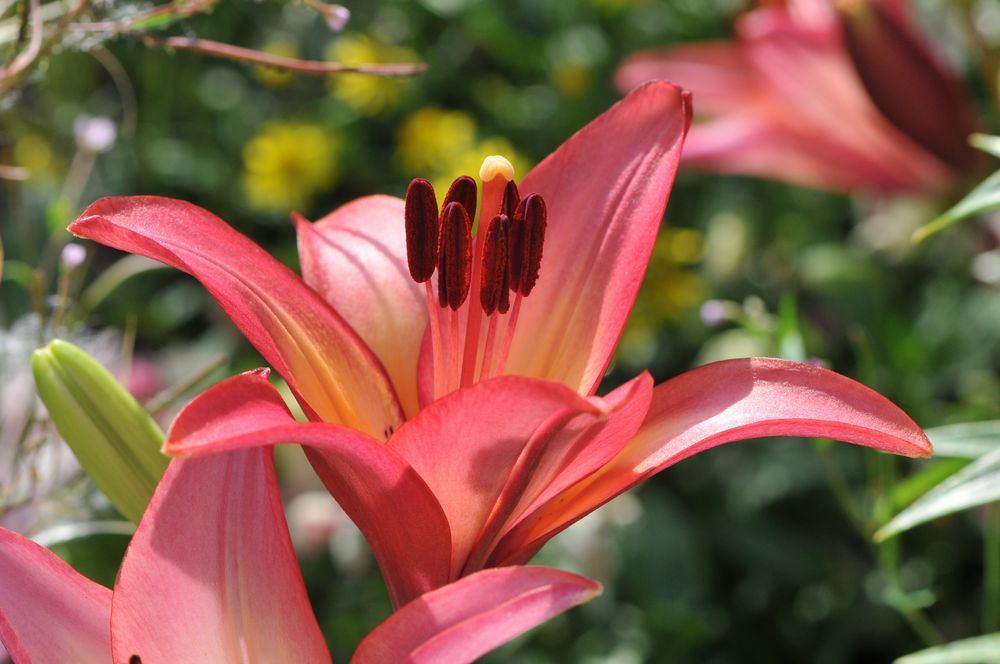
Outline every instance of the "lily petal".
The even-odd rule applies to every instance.
[[[405,459],[427,484],[446,514],[451,528],[451,578],[457,578],[465,566],[469,553],[506,487],[513,480],[517,462],[525,449],[537,435],[540,445],[562,450],[601,415],[598,408],[562,384],[519,377],[500,377],[451,393],[422,410],[417,417],[406,422],[386,445]]]
[[[496,566],[498,562],[509,559],[525,543],[518,538],[518,524],[524,521],[531,521],[537,511],[546,509],[548,503],[604,467],[620,453],[640,428],[649,409],[653,391],[653,380],[648,373],[644,372],[602,399],[590,398],[602,402],[603,418],[577,439],[572,446],[561,454],[548,453],[531,470],[530,484],[518,509],[513,511],[489,547],[477,546],[484,548],[486,566]],[[514,535],[510,537],[504,536],[513,531]],[[525,560],[534,555],[533,551]]]
[[[72,662],[82,664],[106,664],[111,661],[110,622],[112,598],[111,591],[83,577],[52,552],[16,533],[0,527],[0,640],[17,664],[48,664],[54,662]]]
[[[407,265],[402,199],[387,196],[368,196],[348,203],[313,224],[296,216],[299,252],[303,277],[349,324],[380,359],[395,388],[407,417],[412,417],[419,409],[416,388],[417,360],[427,316],[424,292],[410,276]]]
[[[207,661],[237,664],[250,661],[330,662],[329,653],[312,611],[291,545],[278,490],[272,449],[253,449],[198,459],[171,462],[127,551],[116,583],[111,619],[114,662],[131,662],[136,655],[145,663]]]
[[[666,78],[691,89],[706,122],[696,123],[687,139],[683,157],[685,165],[717,172],[739,173],[775,178],[808,186],[845,191],[872,189],[887,191],[935,191],[947,186],[951,176],[946,164],[894,126],[873,103],[849,57],[830,2],[801,1],[759,8],[739,18],[736,41],[682,45],[633,55],[619,69],[616,80],[622,92],[641,79]]]
[[[661,79],[679,82],[684,85],[696,85],[693,90],[696,100],[695,115],[723,113],[743,109],[757,91],[758,79],[746,60],[741,48],[732,42],[717,41],[704,43],[684,44],[674,47],[636,53],[625,60],[615,72],[615,86],[624,93],[648,81]]]
[[[524,177],[519,189],[524,193],[541,193],[547,202],[548,222],[540,275],[535,290],[524,300],[506,369],[507,374],[532,376],[561,382],[584,394],[592,394],[607,367],[639,288],[665,208],[691,115],[690,95],[666,82],[653,82],[637,89],[577,133]]]
[[[574,606],[590,600],[602,591],[600,585],[586,578],[558,570],[541,567],[509,567],[481,571],[420,597],[396,612],[371,632],[360,645],[351,661],[355,664],[375,664],[394,662],[411,664],[441,662],[460,664],[470,662],[519,635]]]
[[[728,442],[768,436],[827,437],[907,456],[929,456],[932,450],[929,440],[914,422],[886,398],[847,377],[810,365],[769,358],[751,358],[718,362],[693,369],[654,388],[652,404],[639,433],[617,457],[603,469],[553,500],[547,507],[520,524],[510,536],[523,542],[522,554],[511,553],[504,562],[517,562],[536,551],[546,540],[575,521],[646,478],[694,454]]]
[[[440,505],[421,478],[400,455],[381,442],[345,427],[321,423],[301,424],[296,422],[276,390],[268,382],[266,369],[231,377],[206,390],[181,411],[168,433],[164,448],[169,455],[193,456],[279,443],[299,443],[307,446],[306,452],[325,485],[369,541],[396,607],[431,589],[448,583],[451,543],[448,523]]]
[[[200,280],[243,333],[271,365],[275,367],[310,410],[325,421],[337,421],[380,438],[402,421],[402,413],[396,395],[378,359],[343,319],[295,275],[256,244],[207,211],[183,201],[148,196],[101,199],[90,206],[70,228],[73,233],[130,252],[147,256],[187,272]]]

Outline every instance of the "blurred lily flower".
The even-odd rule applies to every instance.
[[[937,194],[948,190],[957,176],[968,172],[977,159],[966,138],[976,128],[971,106],[954,74],[943,67],[916,30],[906,0],[787,0],[767,3],[737,19],[735,40],[686,44],[631,55],[618,69],[615,83],[623,91],[652,78],[665,78],[692,89],[703,121],[695,124],[685,146],[684,161],[692,167],[712,171],[755,175],[835,191],[907,192]]]
[[[98,200],[70,228],[75,234],[163,261],[197,276],[265,358],[286,380],[312,423],[297,424],[262,372],[245,373],[213,387],[189,405],[167,433],[167,453],[190,456],[271,443],[301,442],[320,478],[369,540],[396,606],[483,568],[525,562],[552,536],[610,499],[685,457],[725,442],[763,436],[825,436],[907,455],[928,455],[931,447],[919,427],[885,398],[844,376],[804,364],[759,358],[721,362],[696,369],[655,387],[646,372],[602,398],[593,396],[614,352],[656,239],[690,119],[689,96],[673,85],[657,81],[637,89],[558,148],[516,185],[509,161],[493,156],[483,162],[481,205],[474,179],[459,178],[445,197],[442,214],[427,180],[411,182],[406,201],[378,195],[351,202],[316,224],[297,220],[304,281],[212,214],[185,202],[153,197]],[[471,235],[478,208],[478,234]]]
[[[81,576],[51,552],[13,532],[0,528],[0,639],[16,662],[72,662],[82,664],[181,662],[330,662],[329,652],[312,611],[293,552],[278,491],[272,449],[258,449],[223,454],[204,459],[173,462],[164,475],[128,549],[112,591]],[[470,662],[482,654],[571,607],[597,595],[600,586],[584,577],[541,567],[518,567],[484,572],[418,598],[374,629],[356,650],[353,662],[422,661]]]

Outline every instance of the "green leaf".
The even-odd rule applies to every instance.
[[[1000,500],[1000,450],[996,450],[978,459],[974,462],[946,479],[898,514],[887,524],[875,534],[876,541],[881,541],[934,519],[967,509]]]
[[[917,229],[912,236],[912,242],[917,243],[953,224],[968,217],[1000,207],[1000,170],[988,177],[978,185],[954,206],[929,223]]]
[[[918,472],[895,484],[891,491],[891,504],[896,513],[909,505],[945,480],[970,464],[970,460],[963,458],[945,458],[935,460],[930,462]]]
[[[168,27],[183,17],[177,13],[172,11],[160,13],[141,18],[133,22],[129,26],[129,30],[135,31],[161,29]]]
[[[800,328],[795,295],[790,292],[785,292],[782,297],[779,308],[777,336],[778,340],[779,356],[792,361],[803,362],[807,360],[805,344]]]
[[[1000,632],[964,639],[933,647],[909,654],[896,660],[894,664],[994,664],[1000,661]]]
[[[988,153],[996,157],[1000,158],[1000,136],[988,135],[989,134],[976,133],[969,136],[969,143],[974,147],[980,150]]]
[[[952,457],[974,459],[1000,448],[1000,420],[985,421],[954,424],[927,429],[925,432],[932,443],[935,457]]]
[[[59,433],[71,448],[83,468],[121,514],[135,523],[139,521],[169,460],[160,450],[164,436],[157,424],[143,408],[107,370],[82,350],[65,341],[54,340],[45,348],[36,350],[32,357],[32,369],[38,393]]]

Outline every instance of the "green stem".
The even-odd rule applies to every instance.
[[[1000,506],[994,504],[985,508],[984,538],[984,586],[983,609],[983,633],[992,633],[1000,630]]]

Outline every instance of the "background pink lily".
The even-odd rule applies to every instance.
[[[651,78],[669,79],[693,90],[703,122],[694,124],[683,155],[689,166],[712,171],[756,175],[824,189],[938,193],[947,190],[957,175],[968,172],[977,158],[965,140],[976,129],[970,103],[955,76],[944,67],[916,30],[909,3],[904,0],[862,0],[838,5],[831,0],[791,0],[767,3],[737,19],[734,40],[686,44],[634,54],[616,71],[616,84],[623,92]]]
[[[736,360],[702,367],[655,387],[645,373],[603,398],[594,397],[637,293],[664,210],[690,117],[689,96],[668,83],[644,85],[576,134],[522,179],[520,191],[543,195],[549,212],[540,280],[520,311],[503,376],[468,385],[428,404],[418,396],[433,367],[419,360],[429,317],[425,301],[406,269],[402,200],[381,196],[364,198],[342,207],[317,224],[298,223],[304,282],[210,213],[183,202],[151,197],[108,199],[93,204],[71,228],[76,234],[167,262],[198,277],[272,366],[285,377],[313,422],[297,424],[262,374],[245,374],[215,386],[189,406],[168,435],[167,451],[188,456],[282,442],[303,443],[317,473],[371,543],[396,606],[483,568],[526,561],[554,534],[621,492],[686,456],[728,441],[771,435],[826,436],[907,455],[928,455],[931,447],[918,427],[886,399],[847,378],[811,366],[769,359]],[[476,303],[469,300],[456,313],[462,319]]]
[[[11,531],[0,529],[0,638],[17,664],[72,662],[80,664],[160,664],[180,662],[330,662],[329,653],[312,612],[293,553],[276,484],[272,451],[255,449],[187,461],[175,461],[167,471],[129,547],[113,591],[86,579],[49,551]],[[352,662],[468,662],[545,620],[596,595],[599,585],[567,572],[537,567],[513,567],[483,572],[419,598],[392,615],[360,643]]]

